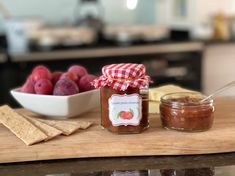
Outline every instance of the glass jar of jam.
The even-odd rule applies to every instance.
[[[140,133],[148,128],[149,124],[148,115],[148,85],[151,78],[145,74],[145,67],[141,64],[136,64],[128,63],[126,64],[115,64],[107,65],[102,68],[103,75],[97,79],[93,81],[93,85],[97,88],[100,88],[101,94],[101,125],[105,128],[112,132],[123,134],[132,133]]]
[[[160,106],[160,116],[162,124],[163,127],[167,129],[172,129],[182,131],[192,131],[190,132],[199,131],[204,131],[209,129],[212,127],[214,116],[214,101],[211,99],[201,102],[202,98],[206,97],[199,93],[183,92],[185,93],[173,93],[167,94],[161,97]]]

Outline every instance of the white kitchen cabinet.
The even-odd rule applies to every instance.
[[[202,83],[203,91],[205,94],[209,94],[229,82],[235,80],[235,44],[233,43],[224,43],[220,44],[210,44],[205,47],[202,72],[203,77],[202,78]],[[219,95],[231,96],[235,96],[235,87],[233,87],[222,93]]]

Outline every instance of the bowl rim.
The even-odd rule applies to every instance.
[[[14,88],[10,90],[11,94],[15,93],[29,96],[33,96],[37,97],[35,96],[46,97],[51,97],[62,98],[66,98],[75,97],[81,95],[85,95],[92,92],[96,92],[100,90],[99,89],[95,89],[83,92],[81,92],[71,95],[64,95],[66,96],[58,95],[50,95],[38,94],[28,93],[22,92],[20,91],[21,87],[16,87],[18,88]]]

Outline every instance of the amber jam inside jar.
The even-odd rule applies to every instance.
[[[105,128],[112,132],[123,134],[130,133],[140,133],[149,127],[148,112],[148,89],[142,89],[129,87],[124,91],[117,90],[110,87],[106,86],[100,88],[101,92],[101,125]]]
[[[212,99],[202,102],[199,101],[206,97],[199,93],[192,93],[187,92],[183,93],[173,93],[164,95],[161,99],[160,106],[160,115],[163,127],[168,129],[172,129],[182,131],[192,131],[190,132],[199,131],[204,131],[209,129],[212,127],[214,116],[214,103]]]

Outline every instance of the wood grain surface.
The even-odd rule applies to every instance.
[[[100,115],[99,111],[94,111],[83,115],[77,118],[79,120],[92,121],[95,125],[88,129],[79,131],[70,136],[60,136],[52,140],[31,146],[27,146],[6,128],[0,124],[0,163],[18,162],[25,161],[46,160],[72,158],[106,157],[133,156],[173,155],[203,154],[227,152],[235,151],[235,98],[220,98],[216,100],[215,122],[212,129],[206,132],[190,133],[167,130],[161,128],[160,120],[158,115],[150,115],[150,128],[146,131],[140,134],[123,135],[119,135],[111,133],[106,130],[101,128],[99,124],[100,120]]]

